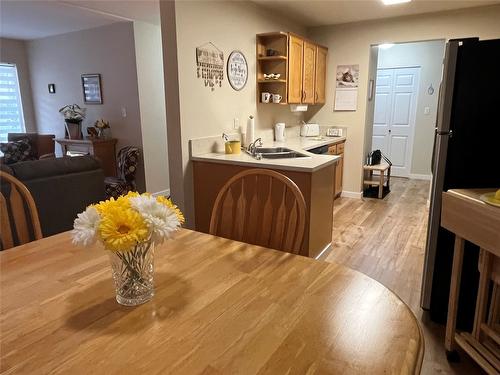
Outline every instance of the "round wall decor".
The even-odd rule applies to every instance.
[[[247,82],[248,76],[248,67],[246,59],[242,52],[236,50],[231,52],[228,58],[227,65],[227,72],[228,80],[231,86],[234,90],[238,91],[242,90],[245,86]]]

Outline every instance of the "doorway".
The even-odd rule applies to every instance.
[[[375,96],[374,118],[373,122],[372,145],[373,149],[379,149],[392,161],[392,175],[407,178],[410,174],[415,123],[418,91],[420,76],[420,67],[411,67],[409,68],[393,68],[377,69]]]
[[[431,180],[431,163],[437,114],[439,88],[442,77],[442,67],[445,39],[424,41],[381,44],[371,46],[370,53],[368,98],[365,127],[365,153],[379,149],[393,162],[392,175],[414,179]]]

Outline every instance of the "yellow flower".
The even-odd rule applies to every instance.
[[[179,208],[168,198],[164,196],[161,195],[157,197],[157,201],[162,204],[163,204],[174,211],[181,225],[185,223],[185,219],[183,214]]]
[[[141,215],[137,212],[130,208],[122,207],[115,200],[115,205],[103,205],[100,212],[102,217],[99,227],[99,233],[106,249],[114,251],[130,251],[138,243],[147,240],[149,233],[148,227]]]
[[[131,208],[129,201],[129,198],[139,196],[140,194],[136,192],[128,192],[128,193],[117,198],[116,200],[112,197],[106,201],[102,201],[95,205],[94,206],[100,214],[112,208],[119,208],[124,209]]]

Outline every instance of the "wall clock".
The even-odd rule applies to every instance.
[[[228,58],[227,65],[227,72],[228,80],[231,86],[234,90],[238,91],[242,90],[245,86],[247,82],[248,76],[248,68],[247,61],[245,57],[242,52],[236,50],[231,52]]]

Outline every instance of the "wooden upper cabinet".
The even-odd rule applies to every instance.
[[[326,101],[326,76],[327,58],[328,50],[323,47],[317,46],[316,51],[315,88],[315,97],[314,104],[324,104]]]
[[[316,45],[313,44],[306,41],[304,44],[303,75],[303,94],[302,103],[309,104],[314,104],[315,100],[315,77],[316,55]]]
[[[288,103],[298,104],[302,102],[303,90],[302,81],[303,83],[303,63],[304,43],[303,39],[290,34],[289,41],[288,72],[289,70],[288,79]]]

